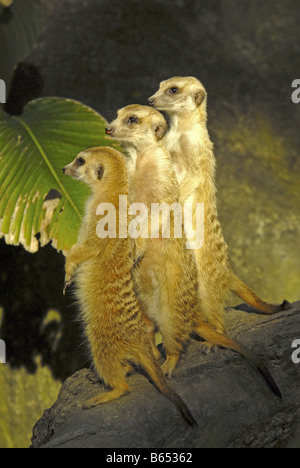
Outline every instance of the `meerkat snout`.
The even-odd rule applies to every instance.
[[[113,133],[113,128],[111,127],[107,127],[105,130],[106,134],[108,135],[112,135]]]
[[[148,101],[149,105],[152,107],[156,106],[155,105],[155,100],[153,98],[149,98]]]

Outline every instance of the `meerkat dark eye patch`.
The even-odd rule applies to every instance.
[[[76,164],[78,167],[83,166],[85,164],[85,160],[81,157],[77,159]]]
[[[134,124],[138,123],[138,118],[133,116],[130,116],[127,121],[129,124]]]
[[[172,95],[176,95],[179,91],[179,88],[177,87],[171,87],[168,91],[168,93]]]
[[[104,173],[104,168],[101,164],[98,169],[98,180],[102,180]]]

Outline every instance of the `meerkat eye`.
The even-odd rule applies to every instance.
[[[81,157],[79,158],[78,158],[76,163],[79,167],[84,165],[85,164],[85,160]]]
[[[169,89],[168,92],[170,94],[174,95],[178,93],[179,89],[178,87],[173,87]]]
[[[129,124],[133,124],[138,123],[138,119],[139,118],[135,117],[132,116],[128,118],[128,122]]]

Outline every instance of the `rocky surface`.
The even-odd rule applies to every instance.
[[[292,309],[284,313],[269,317],[255,314],[246,306],[239,307],[245,311],[229,309],[227,316],[228,333],[248,346],[267,363],[282,392],[282,401],[272,394],[259,374],[240,356],[230,351],[220,349],[205,356],[200,353],[199,342],[193,342],[182,359],[172,381],[175,388],[188,404],[199,425],[198,429],[189,428],[174,407],[142,375],[134,374],[129,379],[132,392],[117,401],[86,411],[81,408],[86,400],[104,388],[101,383],[92,383],[89,379],[87,369],[77,372],[64,383],[56,402],[37,423],[33,431],[32,448],[161,448],[224,447],[249,447],[254,448],[299,446],[300,386],[300,364],[292,363],[292,342],[300,336],[300,302],[296,302]]]

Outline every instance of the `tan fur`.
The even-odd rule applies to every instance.
[[[184,238],[180,239],[169,238],[163,239],[146,239],[138,238],[134,242],[135,259],[142,258],[142,260],[134,271],[138,294],[143,309],[162,334],[167,357],[163,370],[170,377],[174,369],[195,325],[195,315],[188,303],[190,290],[198,285],[196,270],[191,253],[184,247]],[[127,152],[128,164],[130,171],[129,199],[131,203],[143,203],[150,209],[152,203],[166,203],[170,205],[179,201],[179,189],[171,162],[170,156],[165,147],[157,138],[157,132],[162,128],[167,129],[165,120],[159,112],[148,107],[138,106],[130,106],[118,112],[118,118],[109,126],[108,133],[122,142]],[[129,123],[130,116],[139,118],[137,125]],[[171,211],[171,234],[174,226],[174,218]],[[148,331],[153,334],[154,326],[151,330],[151,321],[148,325]],[[147,230],[152,227],[150,222]],[[187,277],[191,281],[184,281]]]
[[[132,362],[143,367],[159,390],[176,405],[188,424],[193,426],[196,424],[186,405],[167,382],[155,358],[146,331],[142,312],[135,294],[132,275],[133,261],[131,257],[131,239],[109,238],[101,239],[97,236],[96,227],[100,217],[96,215],[97,206],[101,203],[110,203],[115,206],[117,214],[117,233],[119,216],[119,195],[128,195],[128,181],[125,160],[122,154],[111,148],[102,147],[89,150],[82,153],[69,165],[64,168],[65,173],[91,186],[92,194],[86,205],[86,212],[78,239],[78,243],[70,250],[66,260],[66,285],[71,284],[75,275],[77,297],[80,305],[95,368],[99,376],[112,391],[99,394],[84,406],[88,408],[116,399],[129,392],[129,387],[125,377]]]
[[[173,233],[174,217],[171,215],[171,236],[167,238],[151,239],[136,239],[134,247],[136,258],[142,259],[134,270],[138,294],[143,309],[154,324],[152,330],[150,321],[148,322],[148,332],[153,333],[156,326],[162,335],[167,357],[162,369],[166,375],[171,376],[183,350],[194,332],[212,344],[232,349],[247,357],[261,371],[262,367],[246,348],[220,333],[213,328],[202,311],[199,298],[198,279],[197,269],[193,255],[186,247],[184,234],[181,238],[175,238]],[[129,190],[130,203],[144,203],[149,209],[151,204],[164,202],[171,205],[179,201],[179,187],[172,164],[170,155],[161,139],[166,129],[166,124],[162,115],[155,110],[145,106],[133,105],[120,110],[117,118],[106,130],[108,134],[122,142],[127,151],[128,163],[131,172]],[[264,376],[275,393],[280,394],[279,390],[266,370]]]
[[[149,103],[157,109],[167,112],[169,123],[169,130],[164,137],[164,141],[171,154],[172,160],[180,186],[180,199],[182,203],[188,202],[193,204],[195,213],[195,207],[197,203],[204,203],[205,216],[204,220],[205,240],[203,248],[194,251],[200,283],[202,308],[205,313],[218,332],[223,332],[225,328],[224,321],[224,305],[229,289],[235,293],[250,305],[267,314],[281,311],[288,307],[286,300],[281,306],[269,304],[257,297],[244,282],[237,277],[231,268],[228,257],[228,248],[223,236],[221,227],[218,217],[215,177],[216,165],[212,144],[207,129],[207,96],[204,86],[194,77],[175,77],[161,83],[159,91],[149,99]]]

